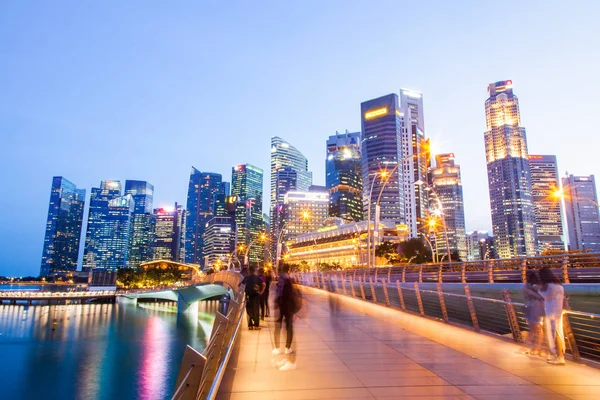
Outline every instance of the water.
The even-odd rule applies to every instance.
[[[149,303],[137,305],[107,304],[94,304],[51,306],[38,306],[6,305],[0,306],[0,374],[2,378],[1,399],[164,399],[171,398],[183,353],[187,344],[200,351],[204,349],[219,303],[215,301],[201,303],[198,317],[175,314],[175,303]]]

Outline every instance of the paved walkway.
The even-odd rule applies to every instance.
[[[351,298],[304,287],[304,306],[295,322],[294,346],[297,352],[297,370],[283,372],[276,370],[272,354],[273,321],[268,321],[262,331],[243,330],[231,359],[218,396],[218,400],[331,399],[557,399],[600,399],[600,370],[582,365],[568,362],[566,366],[550,366],[543,359],[516,354],[517,345],[510,342]],[[282,342],[286,334],[282,330]]]

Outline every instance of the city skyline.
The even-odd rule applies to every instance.
[[[129,30],[128,10],[110,28],[124,38],[108,50],[104,36],[91,35],[84,28],[91,26],[103,33],[107,29],[98,25],[109,8],[96,10],[76,9],[69,14],[76,24],[65,28],[42,49],[31,50],[44,32],[64,19],[49,9],[44,10],[55,19],[32,16],[25,20],[20,6],[10,6],[1,17],[7,32],[32,25],[28,33],[17,40],[7,40],[6,94],[0,117],[9,152],[2,160],[3,171],[18,170],[5,181],[23,197],[18,205],[3,199],[3,209],[15,210],[1,219],[4,259],[0,265],[0,274],[35,274],[39,266],[51,176],[63,176],[87,191],[108,177],[143,179],[156,185],[155,207],[167,206],[176,201],[185,205],[186,176],[191,165],[229,177],[230,166],[248,162],[268,171],[268,141],[278,135],[296,146],[309,160],[316,184],[325,184],[321,142],[335,130],[359,131],[359,102],[408,87],[424,93],[428,136],[439,149],[435,153],[454,152],[462,168],[467,230],[491,230],[481,133],[486,123],[482,115],[486,84],[501,79],[513,79],[518,91],[531,154],[556,154],[562,178],[565,170],[576,175],[598,175],[600,168],[592,146],[581,146],[590,134],[597,84],[589,79],[599,62],[583,49],[591,45],[591,10],[585,13],[548,4],[543,10],[513,3],[515,23],[526,24],[531,31],[507,33],[498,39],[485,32],[488,8],[480,5],[463,18],[459,6],[451,30],[445,21],[452,10],[442,4],[429,19],[419,18],[406,24],[441,22],[440,30],[446,28],[447,39],[479,32],[481,38],[471,38],[464,50],[451,45],[448,50],[427,43],[441,32],[424,33],[416,50],[425,63],[411,68],[387,52],[385,64],[382,45],[361,29],[343,34],[319,19],[311,35],[344,39],[331,55],[309,38],[300,40],[305,28],[289,24],[299,56],[317,54],[300,67],[287,68],[287,62],[268,78],[275,83],[261,90],[266,78],[256,70],[263,62],[251,56],[249,73],[255,82],[243,86],[235,76],[226,84],[219,76],[199,92],[199,85],[207,84],[203,76],[191,74],[200,61],[186,51],[159,43],[159,49],[170,51],[178,66],[153,59],[143,68],[126,55],[134,42],[148,40]],[[94,70],[87,67],[77,73],[63,61],[46,57],[47,52],[59,53],[63,45],[75,48],[66,54],[79,59],[79,67],[97,59],[100,69],[110,59],[121,59],[127,72],[97,76],[102,89],[90,83]],[[551,100],[555,92],[579,100],[576,122],[561,115],[547,116],[556,104]],[[219,129],[223,100],[231,93],[238,93],[239,118],[225,131]],[[349,44],[365,49],[365,58],[350,68],[347,62],[325,66],[310,60],[344,60]],[[487,57],[472,56],[472,50],[496,47],[495,56],[515,60],[490,66]],[[579,31],[553,32],[552,28],[564,18],[580,20]],[[177,75],[177,68],[183,68],[182,80],[168,81],[176,93],[164,87],[152,74]],[[234,135],[224,155],[222,143],[207,143],[222,132],[246,132],[252,133]],[[287,54],[278,42],[268,41],[260,55],[271,52],[278,57]],[[351,20],[364,17],[364,9],[349,5],[343,12]],[[254,49],[263,38],[265,30],[245,37],[243,42]],[[443,74],[434,74],[436,61],[428,53],[448,60]],[[576,62],[567,64],[545,63],[563,52]],[[566,125],[579,134],[573,142],[561,140]],[[270,15],[280,13],[284,24],[291,22],[290,10],[274,9]],[[537,39],[538,45],[532,50],[528,40],[519,43],[516,34]],[[140,15],[141,21],[155,23],[159,20],[147,10]],[[176,23],[187,30],[200,23],[184,18]],[[159,152],[170,162],[161,164],[146,155]],[[54,157],[58,150],[59,142],[73,157]],[[304,119],[289,124],[300,109],[304,109]],[[48,65],[47,73],[34,78],[42,64]],[[137,75],[128,85],[121,86],[134,69]],[[147,46],[140,48],[142,60],[151,53]],[[175,29],[168,38],[177,38],[183,30]],[[458,96],[461,107],[448,107]],[[470,17],[464,28],[453,28]],[[542,37],[532,36],[534,31],[548,33]],[[221,39],[233,45],[233,36]],[[329,4],[321,12],[334,12]],[[21,82],[31,79],[31,84],[23,87]],[[190,146],[182,146],[182,140],[190,140]],[[65,34],[72,35],[62,45]],[[144,144],[137,139],[146,134]],[[80,46],[89,42],[97,46]],[[261,125],[268,118],[268,126]]]

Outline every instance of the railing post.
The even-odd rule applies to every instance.
[[[442,313],[444,322],[448,323],[449,321],[447,310],[440,282],[437,285],[438,296]]]
[[[356,279],[356,271],[357,270],[353,271],[353,276],[352,280],[355,281]]]
[[[406,281],[406,267],[403,267],[402,274],[402,283],[405,283]]]
[[[351,291],[352,297],[356,298],[356,295],[354,283],[356,281],[352,280],[351,283]]]
[[[514,308],[511,299],[509,291],[505,288],[501,293],[505,303],[505,308],[507,315],[509,324],[513,335],[514,341],[519,343],[523,341],[522,336]]]
[[[465,285],[464,290],[467,297],[467,302],[473,325],[475,331],[477,332],[481,331],[479,326],[475,308],[474,305],[468,285]]]
[[[375,282],[377,282],[378,276],[378,268],[375,268]]]
[[[373,280],[371,276],[369,279],[369,280],[371,291],[373,303],[377,303],[377,299],[376,295]]]
[[[388,291],[386,281],[384,278],[382,281],[382,286],[384,294],[385,302],[385,303],[387,307],[390,307],[390,303]]]
[[[562,261],[562,278],[564,283],[569,284],[570,282],[568,271],[569,260],[568,256],[565,256]]]
[[[365,269],[363,273],[363,281],[367,282],[366,281],[366,274],[367,270]]]
[[[462,283],[466,283],[466,263],[462,263],[461,268],[461,281]]]
[[[401,287],[400,282],[399,280],[396,280],[396,284],[400,302],[401,308],[404,311],[406,311],[406,308],[402,291]]]
[[[563,323],[563,329],[566,341],[571,349],[572,355],[574,361],[579,361],[581,358],[576,342],[574,334],[571,327],[570,321],[568,317],[568,313],[562,313]]]
[[[423,268],[421,265],[419,268],[418,281],[418,283],[422,283],[422,276]]]
[[[527,283],[527,259],[525,258],[523,258],[521,264],[521,277],[522,283]]]
[[[438,283],[442,283],[443,282],[442,275],[442,265],[440,265],[438,271]]]
[[[346,283],[346,277],[344,276],[342,276],[342,287],[343,293],[346,297],[347,294]]]
[[[359,285],[362,299],[365,300],[366,300],[366,298],[363,283],[363,279],[361,278],[359,278]]]
[[[490,283],[494,283],[493,271],[494,265],[494,261],[492,260],[488,260],[488,282]]]
[[[421,296],[418,286],[418,282],[414,282],[415,293],[416,295],[417,301],[421,316],[425,317],[425,313]]]
[[[388,268],[387,277],[387,281],[390,282],[391,280],[391,267]]]

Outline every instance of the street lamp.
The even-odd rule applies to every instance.
[[[429,246],[432,254],[432,261],[436,262],[437,264],[437,250],[435,253],[431,242],[422,232],[418,232],[418,234],[422,236]]]
[[[433,195],[438,204],[438,209],[433,213],[441,219],[445,237],[446,246],[446,250],[448,257],[448,262],[452,262],[450,250],[449,241],[446,225],[444,210],[443,206],[440,199],[438,195],[435,191],[428,183],[421,180],[414,182],[415,185],[422,185],[426,186]]]

